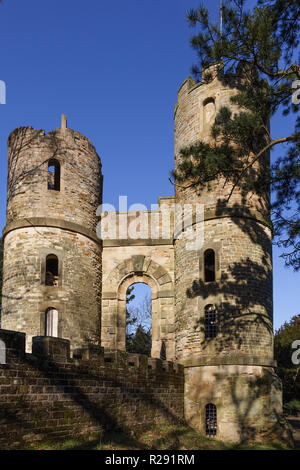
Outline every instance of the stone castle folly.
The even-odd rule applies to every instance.
[[[57,419],[48,433],[40,422],[36,435],[59,436],[73,435],[78,424],[88,432],[103,424],[99,408],[111,410],[110,421],[132,428],[146,415],[148,422],[157,422],[161,416],[182,419],[199,432],[221,440],[234,442],[272,438],[280,439],[287,435],[282,415],[281,384],[274,371],[272,311],[272,236],[267,214],[267,198],[254,194],[244,197],[237,188],[227,203],[228,189],[220,179],[201,189],[191,185],[175,186],[175,196],[160,197],[157,211],[117,213],[116,236],[100,240],[96,231],[99,220],[98,207],[102,202],[102,183],[101,162],[91,142],[81,134],[68,128],[63,115],[61,128],[49,133],[29,127],[20,127],[11,133],[8,140],[8,178],[6,227],[3,232],[4,244],[3,298],[0,337],[0,384],[9,367],[24,378],[17,392],[26,400],[20,387],[26,387],[27,394],[36,394],[36,400],[43,410],[41,395],[46,393],[47,409],[55,416],[57,403],[73,402],[76,421],[69,416],[67,424]],[[234,86],[224,84],[216,67],[211,65],[212,81],[197,83],[189,77],[180,87],[175,112],[175,170],[180,160],[180,149],[202,139],[209,142],[211,125],[221,105],[231,106],[230,97],[238,91]],[[137,282],[147,283],[152,291],[152,358],[125,353],[126,295],[128,287]],[[202,220],[192,219],[192,227],[203,234],[203,243],[196,249],[187,249],[187,233],[178,228],[172,217],[170,235],[162,237],[163,209],[174,205],[199,204],[204,210]],[[96,408],[90,426],[77,401],[66,399],[68,393],[81,394],[78,388],[83,387],[85,396]],[[130,237],[122,219],[130,225],[144,221],[139,237]],[[139,408],[132,406],[132,393],[129,384],[133,374]],[[86,386],[83,374],[93,370],[93,394]],[[62,390],[59,380],[67,380],[67,373],[79,379]],[[31,423],[35,410],[29,407],[23,421]],[[4,391],[6,405],[10,395]],[[268,165],[267,157],[260,165]],[[14,412],[14,401],[9,413]]]

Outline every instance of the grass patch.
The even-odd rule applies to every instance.
[[[198,433],[187,426],[181,425],[167,425],[165,424],[152,427],[137,436],[130,436],[122,432],[100,433],[94,434],[84,439],[70,439],[58,442],[42,442],[31,445],[28,449],[39,450],[286,450],[286,447],[277,443],[265,444],[248,444],[232,445],[226,444],[213,438],[208,438]]]

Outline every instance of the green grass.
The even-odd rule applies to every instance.
[[[41,450],[230,450],[284,450],[288,448],[277,443],[263,444],[250,444],[230,445],[219,441],[214,438],[207,438],[199,434],[187,426],[179,425],[158,425],[134,437],[120,432],[114,432],[102,434],[94,434],[84,439],[70,439],[59,442],[41,442],[28,447],[28,449]]]

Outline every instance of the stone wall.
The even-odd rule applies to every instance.
[[[158,423],[183,421],[183,384],[184,380],[183,367],[173,363],[117,351],[105,350],[99,347],[80,349],[74,352],[73,359],[69,358],[70,343],[66,340],[47,337],[33,337],[33,355],[24,354],[25,334],[0,330],[0,339],[6,343],[6,364],[0,364],[0,448],[21,448],[37,440],[75,438],[104,430],[121,430],[128,432],[137,431]]]
[[[178,170],[178,164],[182,162],[181,149],[197,143],[201,140],[208,144],[215,144],[210,133],[210,129],[218,112],[224,106],[229,108],[233,115],[240,111],[237,105],[232,103],[231,98],[238,93],[238,83],[226,83],[221,74],[208,83],[196,83],[190,76],[184,81],[178,91],[174,117],[175,124],[174,133],[175,169]],[[208,208],[222,207],[222,203],[226,202],[226,207],[236,208],[244,205],[249,210],[255,210],[259,214],[263,214],[268,220],[268,212],[267,205],[269,194],[259,196],[250,192],[243,195],[240,186],[236,187],[228,203],[226,201],[231,189],[232,185],[223,178],[216,178],[200,189],[187,183],[175,185],[176,202],[198,202],[204,204]],[[262,168],[268,172],[269,154],[265,154],[254,167],[252,171],[258,171]],[[247,163],[251,155],[246,159]]]
[[[285,442],[292,445],[292,438],[290,430],[282,414],[282,386],[280,380],[271,367],[263,367],[259,365],[231,365],[222,364],[209,366],[185,368],[185,418],[188,424],[200,433],[204,432],[206,424],[205,406],[210,403],[216,405],[217,415],[217,435],[218,439],[231,442],[247,442],[256,441],[265,442],[269,440]]]

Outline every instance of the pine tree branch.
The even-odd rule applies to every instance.
[[[259,158],[273,147],[278,144],[279,144],[295,140],[296,136],[297,135],[291,135],[293,136],[289,136],[282,138],[280,138],[273,140],[260,151],[251,162],[242,169],[239,176],[237,180],[234,184],[231,190],[227,199],[227,203],[228,202],[232,195],[234,190],[241,179],[250,167],[252,167],[255,162],[259,160]]]

